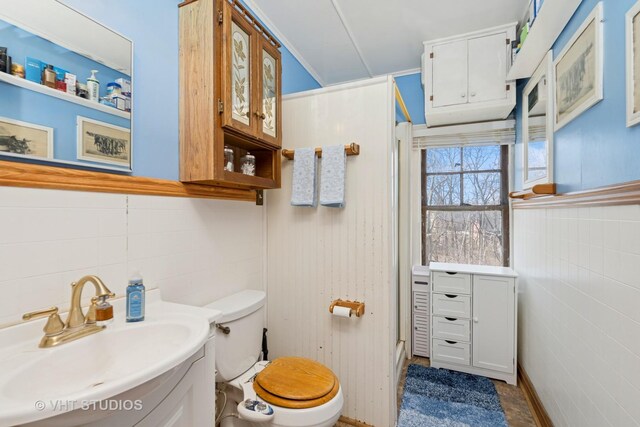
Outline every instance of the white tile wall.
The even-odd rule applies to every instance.
[[[243,289],[263,289],[264,209],[250,203],[200,199],[123,195],[0,187],[0,327],[20,321],[24,312],[57,305],[63,313],[68,310],[71,282],[87,274],[98,274],[113,292],[123,296],[130,271],[140,269],[148,289],[160,287],[166,300],[200,305]],[[91,291],[88,287],[84,300],[88,301]]]
[[[520,276],[519,323],[520,362],[529,376],[552,420],[556,426],[640,426],[640,301],[640,205],[610,207],[561,209],[514,210],[514,263]]]

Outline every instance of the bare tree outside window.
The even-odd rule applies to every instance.
[[[433,148],[423,151],[423,179],[422,194],[423,262],[447,262],[501,266],[509,264],[508,229],[509,214],[507,193],[508,161],[507,146],[489,146]]]

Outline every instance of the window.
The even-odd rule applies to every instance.
[[[428,148],[423,150],[422,167],[422,212],[423,262],[447,262],[494,265],[509,265],[509,240],[508,167],[508,147],[504,145],[485,145],[441,148]]]

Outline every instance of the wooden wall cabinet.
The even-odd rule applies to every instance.
[[[281,56],[278,42],[242,5],[233,0],[191,0],[180,4],[180,181],[195,182],[230,187],[261,189],[279,188],[281,163]],[[256,157],[255,176],[240,173],[240,160],[248,151]],[[234,151],[234,171],[225,170],[224,150],[226,145]]]

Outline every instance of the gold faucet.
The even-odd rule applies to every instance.
[[[45,348],[52,347],[84,337],[101,331],[106,327],[96,325],[96,314],[98,310],[98,301],[104,306],[107,299],[115,296],[96,275],[88,275],[71,284],[72,289],[71,304],[66,322],[63,323],[59,315],[57,307],[23,314],[23,320],[29,320],[49,315],[49,318],[43,330],[45,334],[38,347]],[[86,316],[82,313],[81,302],[82,290],[87,282],[93,283],[96,291],[95,297],[91,298],[91,305]],[[109,310],[101,310],[100,320],[107,320],[113,317],[110,305],[106,304]]]

